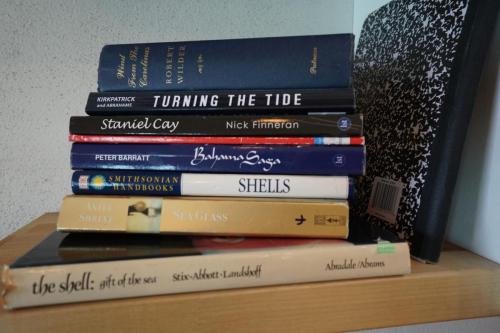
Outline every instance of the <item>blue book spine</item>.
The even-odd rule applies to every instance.
[[[152,170],[194,172],[275,174],[332,175],[342,176],[353,175],[363,175],[365,167],[365,151],[364,146],[301,146],[279,145],[236,145],[150,144],[94,144],[76,143],[72,145],[71,160],[72,169],[110,169],[133,170]]]
[[[101,52],[98,71],[98,88],[100,92],[113,91],[184,90],[247,89],[326,88],[345,88],[351,86],[352,66],[354,38],[352,34],[325,35],[240,39],[134,44],[106,45]]]

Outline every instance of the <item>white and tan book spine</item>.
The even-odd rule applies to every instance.
[[[3,291],[5,307],[9,309],[43,305],[113,299],[153,295],[273,285],[361,278],[406,274],[410,272],[410,258],[407,243],[391,243],[389,252],[386,245],[380,251],[380,245],[353,245],[349,243],[343,243],[289,248],[267,249],[261,251],[235,252],[227,254],[213,254],[178,257],[125,260],[20,268],[10,268],[5,266],[2,273]]]

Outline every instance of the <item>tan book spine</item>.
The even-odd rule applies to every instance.
[[[237,198],[197,197],[171,197],[165,198],[149,197],[95,196],[66,196],[63,201],[57,224],[58,231],[91,231],[145,233],[164,233],[216,235],[313,237],[336,238],[347,238],[348,232],[349,209],[346,201],[325,200]]]
[[[410,257],[407,243],[392,243],[388,252],[387,244],[355,245],[340,240],[338,244],[320,244],[309,246],[236,252],[227,254],[215,254],[161,258],[127,260],[18,268],[4,267],[2,276],[5,307],[11,309],[31,306],[99,300],[211,290],[322,281],[410,274]]]

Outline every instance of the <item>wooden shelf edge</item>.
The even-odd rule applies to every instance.
[[[171,332],[184,331],[279,332],[328,332],[356,330],[500,315],[500,265],[463,250],[453,249],[444,251],[440,263],[436,265],[426,265],[416,262],[412,263],[413,273],[407,276],[279,286],[148,297],[35,308],[0,313],[0,326],[7,332],[58,332],[77,331],[79,327],[89,331],[121,332],[126,331],[156,332],[160,326]],[[54,228],[55,214],[46,214],[32,223],[31,228],[21,229],[0,245],[0,263],[8,263],[26,251]]]

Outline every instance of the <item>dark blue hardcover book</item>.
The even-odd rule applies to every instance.
[[[330,175],[344,176],[364,174],[365,164],[365,151],[364,146],[302,146],[280,145],[235,145],[151,144],[86,144],[76,143],[72,145],[71,160],[72,169],[111,169],[134,170],[153,170],[195,172],[232,173]]]
[[[351,86],[351,81],[354,38],[353,34],[336,34],[334,35],[322,35],[198,41],[134,44],[105,45],[101,52],[98,73],[98,91],[185,90],[248,89],[326,88],[345,88]]]

